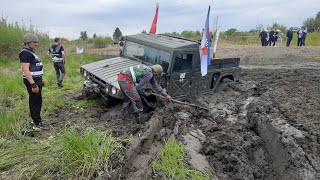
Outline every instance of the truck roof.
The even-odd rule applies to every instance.
[[[140,41],[144,43],[145,44],[149,44],[153,46],[159,46],[166,49],[181,49],[195,48],[199,48],[199,44],[198,42],[182,38],[170,36],[169,35],[157,34],[153,34],[141,33],[143,34],[130,35],[126,36],[126,38],[127,40],[139,43]]]

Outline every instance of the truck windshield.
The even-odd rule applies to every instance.
[[[165,73],[166,73],[169,66],[170,54],[169,52],[143,45],[129,41],[127,41],[125,45],[124,52],[124,57],[139,59],[142,61],[152,64],[158,64],[162,65],[163,68]]]

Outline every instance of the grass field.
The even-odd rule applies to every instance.
[[[252,34],[246,33],[242,33],[230,35],[228,36],[222,33],[223,34],[220,34],[219,42],[223,44],[223,43],[227,43],[225,42],[241,45],[253,46],[252,45],[260,46],[261,44],[259,36],[259,33]],[[306,42],[306,46],[320,46],[320,33],[312,32],[314,33],[308,33],[307,35]],[[280,35],[282,39],[282,44],[281,42],[277,42],[278,46],[279,45],[285,46],[286,43],[286,39],[285,34],[280,34]],[[297,46],[297,34],[295,33],[291,42],[291,46]]]

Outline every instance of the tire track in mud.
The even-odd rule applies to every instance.
[[[214,94],[199,97],[196,102],[204,106],[208,106],[212,111],[206,112],[196,109],[184,106],[168,105],[164,107],[159,107],[157,112],[155,112],[149,122],[161,120],[157,129],[152,131],[156,132],[152,138],[142,138],[140,142],[149,142],[147,146],[138,146],[139,152],[131,155],[133,158],[132,162],[139,161],[139,156],[149,155],[148,150],[152,144],[162,144],[161,140],[165,137],[174,137],[184,143],[188,149],[191,155],[190,165],[201,170],[208,168],[214,175],[213,179],[319,179],[319,136],[313,135],[307,131],[300,130],[290,124],[280,110],[278,99],[273,94],[276,86],[281,86],[281,81],[273,84],[272,80],[276,75],[268,77],[270,72],[262,72],[259,70],[260,77],[257,77],[255,81],[240,81],[239,83],[229,82],[221,85]],[[150,167],[142,171],[136,168],[130,175],[131,179],[138,179],[143,176],[131,176],[140,171],[140,174],[144,174],[144,179],[148,179],[153,176]],[[193,162],[192,157],[205,157],[209,165],[197,165],[198,162]],[[252,76],[257,75],[250,70],[244,73],[244,76]],[[287,70],[283,70],[287,76],[294,74],[301,76],[293,70],[290,74]],[[153,151],[152,156],[155,156],[159,152]],[[192,148],[193,145],[202,148]],[[152,158],[148,159],[151,163]]]
[[[319,179],[319,147],[316,136],[308,137],[310,136],[309,132],[303,132],[290,125],[286,120],[282,119],[282,114],[278,111],[279,107],[275,106],[273,102],[277,102],[276,98],[272,99],[268,97],[273,95],[272,88],[268,87],[271,83],[270,82],[262,86],[267,87],[262,94],[253,98],[249,96],[240,107],[238,123],[234,123],[234,125],[241,126],[243,125],[248,126],[250,131],[255,133],[263,142],[257,146],[262,148],[264,152],[260,153],[265,155],[268,163],[266,164],[272,165],[268,168],[264,168],[264,172],[269,172],[272,174],[268,176],[255,171],[257,164],[260,170],[259,162],[250,161],[250,155],[248,156],[249,162],[247,162],[241,158],[241,154],[236,154],[240,152],[231,148],[244,149],[238,148],[235,141],[230,149],[218,156],[219,152],[224,150],[224,148],[219,148],[220,144],[228,144],[223,141],[227,141],[232,142],[232,139],[240,138],[237,135],[231,134],[235,131],[229,127],[226,131],[222,131],[224,136],[218,136],[215,138],[217,147],[204,149],[206,153],[213,157],[213,162],[219,161],[222,163],[212,163],[219,169],[215,171],[222,171],[220,178],[225,179],[232,179],[236,178],[243,179]],[[252,168],[248,167],[248,171],[253,171],[248,173],[237,166],[238,161],[245,161],[244,166],[252,163]],[[243,118],[240,116],[246,114],[244,110],[247,105],[248,113],[246,118],[248,122],[248,125],[243,124]],[[259,70],[260,77],[256,78],[265,82],[265,74]],[[237,161],[237,158],[229,158],[235,155],[241,159]],[[248,77],[253,77],[250,72],[246,72]],[[238,134],[240,137],[247,137],[241,135],[241,129]],[[245,97],[247,95],[242,93],[241,95]],[[310,145],[314,148],[310,151]],[[256,153],[262,150],[261,149],[254,152]],[[244,138],[244,142],[249,138]],[[246,154],[251,154],[247,150]],[[213,144],[210,141],[208,145]],[[287,94],[286,98],[290,99]],[[245,84],[249,82],[241,82]],[[251,149],[255,149],[254,145]],[[255,156],[252,156],[253,161]],[[283,82],[277,82],[280,84]],[[237,98],[235,101],[239,101]],[[307,158],[311,156],[313,158]]]
[[[316,103],[320,101],[320,95],[316,94],[319,84],[319,73],[314,69],[305,68],[302,70],[298,68],[261,69],[251,68],[243,70],[240,82],[230,82],[222,83],[214,93],[207,95],[202,95],[188,102],[211,108],[210,112],[190,107],[173,104],[156,104],[157,110],[149,114],[148,121],[141,126],[136,124],[133,119],[122,120],[120,113],[121,105],[106,109],[101,113],[100,122],[106,122],[114,135],[119,136],[133,135],[133,139],[127,146],[128,150],[125,164],[113,173],[112,179],[153,179],[153,174],[151,164],[161,150],[164,140],[173,137],[184,143],[190,154],[190,160],[189,165],[198,170],[208,169],[213,175],[212,179],[319,179],[320,165],[320,139],[319,126],[302,126],[297,124],[319,120],[320,115],[315,111],[318,107]],[[313,114],[303,113],[310,110]]]

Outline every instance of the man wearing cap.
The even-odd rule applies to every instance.
[[[57,85],[60,87],[64,87],[62,83],[64,78],[66,74],[65,67],[64,65],[66,62],[64,47],[61,44],[61,38],[57,37],[54,39],[55,43],[55,44],[50,47],[47,53],[52,59],[54,67],[54,68],[56,72]]]
[[[132,66],[125,70],[121,71],[118,75],[118,82],[120,86],[121,91],[124,97],[123,108],[123,113],[125,114],[129,108],[130,104],[132,104],[134,110],[136,122],[141,124],[140,117],[140,113],[143,109],[142,101],[140,95],[148,96],[151,94],[145,91],[147,84],[150,82],[155,92],[164,96],[169,100],[171,99],[171,96],[164,92],[161,86],[156,82],[155,76],[161,76],[163,69],[161,65],[157,64],[150,67],[142,64],[136,66]]]
[[[41,95],[42,87],[43,66],[39,57],[34,52],[38,45],[39,40],[37,36],[31,33],[27,33],[24,37],[24,48],[20,51],[19,56],[20,61],[23,73],[23,81],[27,89],[29,96],[29,106],[30,114],[34,124],[33,129],[36,130],[48,130],[48,128],[44,126],[40,114],[42,106],[42,93]]]

